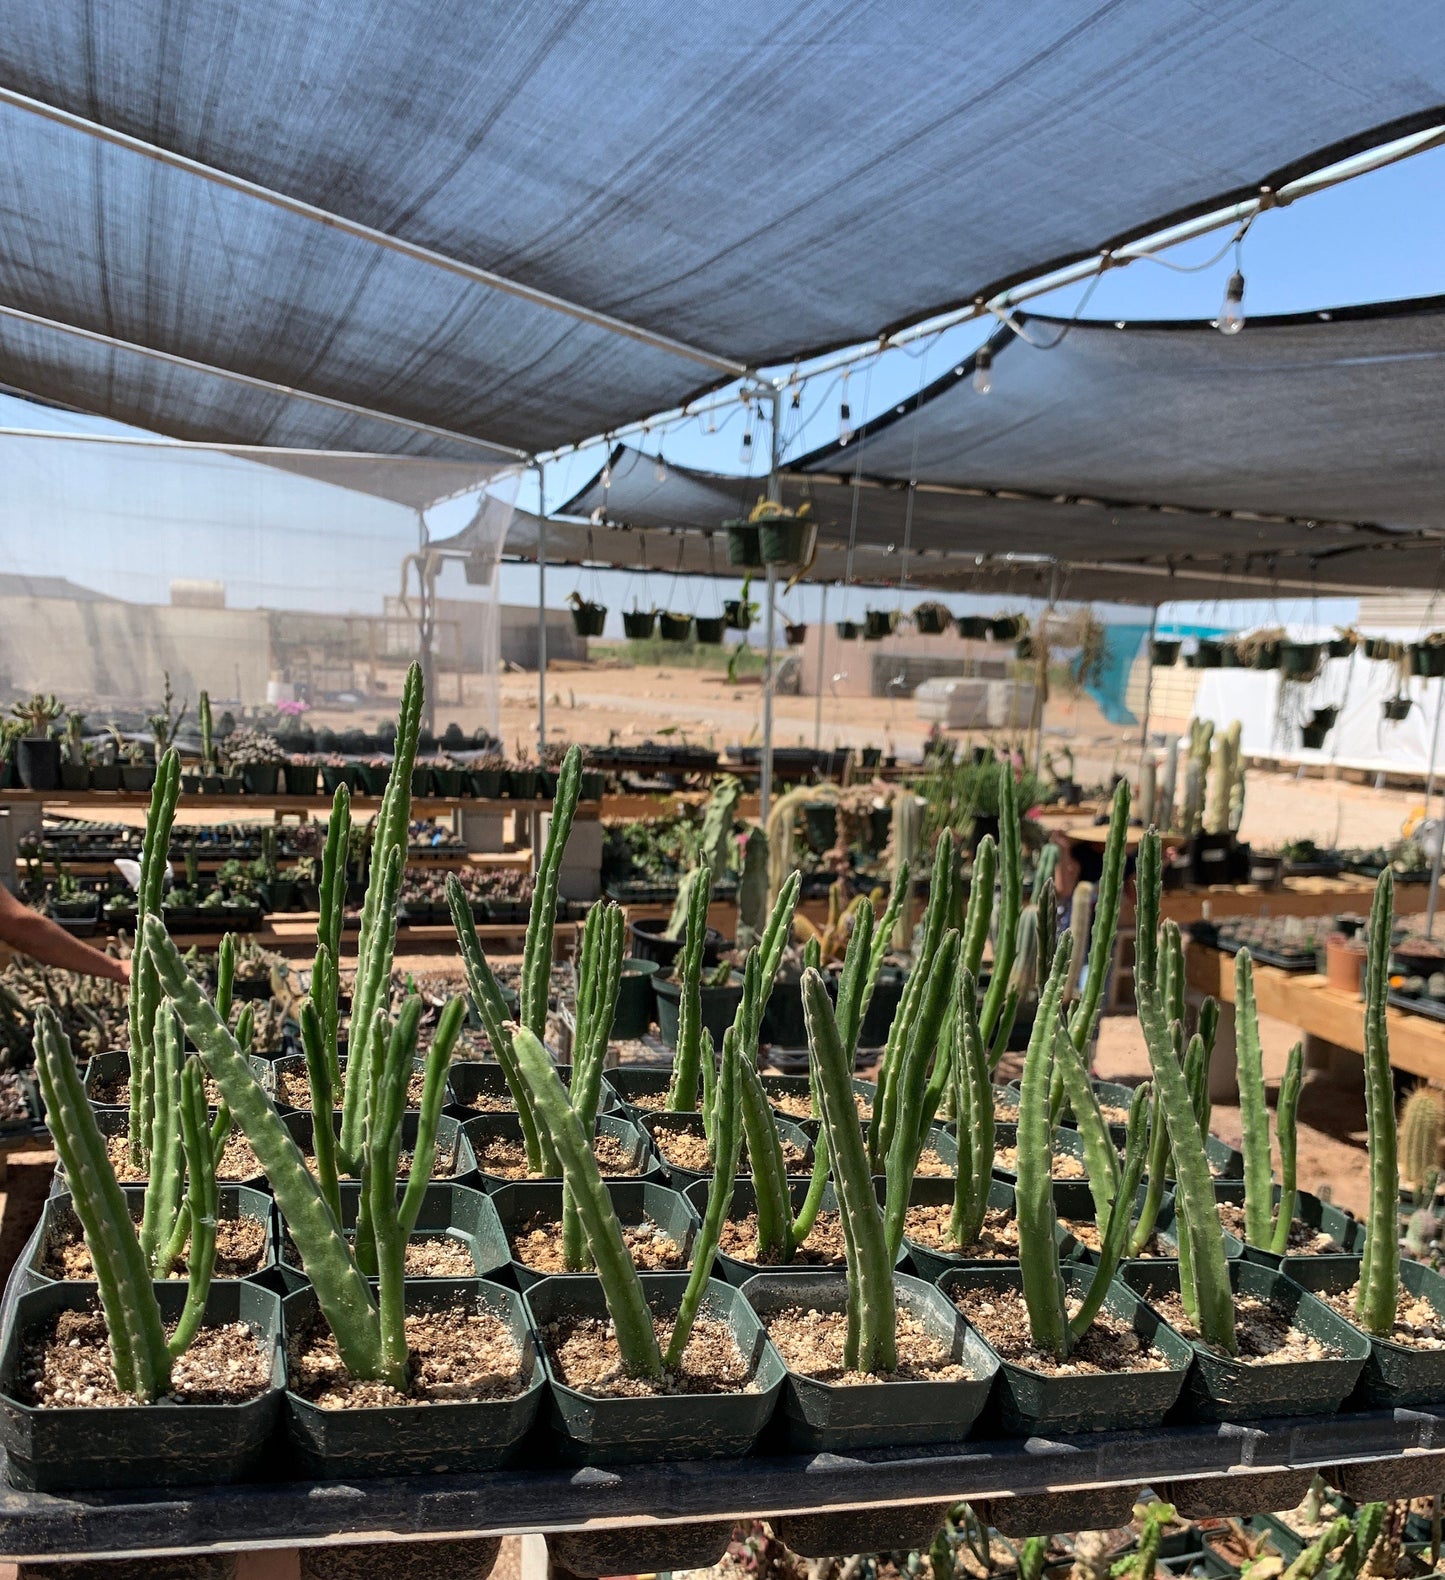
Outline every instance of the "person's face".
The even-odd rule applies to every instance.
[[[1060,857],[1055,871],[1054,880],[1056,892],[1060,900],[1066,901],[1070,899],[1079,880],[1081,870],[1080,865],[1073,853],[1071,844],[1061,838],[1056,838],[1055,842],[1060,850]]]

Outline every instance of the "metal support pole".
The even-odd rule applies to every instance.
[[[537,727],[538,759],[540,764],[546,744],[547,633],[546,626],[546,593],[547,527],[544,492],[544,471],[542,463],[538,462],[536,466],[538,477],[538,516],[539,520],[537,554],[538,580],[537,631],[538,657],[538,720]]]
[[[1432,733],[1426,785],[1424,795],[1424,806],[1427,816],[1434,787],[1442,712],[1442,706],[1445,706],[1445,682],[1438,689]]]
[[[1047,686],[1049,663],[1048,631],[1049,621],[1057,601],[1059,582],[1059,566],[1055,561],[1051,572],[1049,600],[1040,625],[1040,635],[1035,654],[1035,682],[1031,721],[1034,732],[1033,773],[1036,780],[1040,776],[1042,757],[1042,736],[1045,704],[1044,695]]]
[[[766,827],[770,809],[773,772],[773,705],[776,603],[776,566],[770,562],[767,567],[766,625],[766,651],[763,696],[763,733],[760,784],[760,822]],[[774,391],[771,396],[770,468],[767,487],[767,497],[770,503],[781,504],[781,392]]]
[[[818,640],[819,644],[816,685],[815,710],[814,751],[821,750],[821,722],[826,671],[825,660],[827,598],[828,585],[825,581],[821,586],[821,595],[818,628],[819,635]]]
[[[1151,619],[1149,628],[1144,702],[1140,736],[1141,756],[1147,751],[1152,699],[1153,645],[1157,630],[1158,604],[1151,608]]]

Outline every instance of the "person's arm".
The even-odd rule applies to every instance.
[[[71,934],[52,920],[28,908],[0,884],[0,941],[14,950],[44,964],[86,975],[121,981],[129,980],[129,963],[104,954]]]

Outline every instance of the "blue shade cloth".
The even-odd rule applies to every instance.
[[[881,331],[1118,242],[1438,119],[1445,96],[1445,9],[1435,0],[1216,0],[1025,0],[1021,5],[745,0],[713,7],[520,0],[331,0],[256,5],[234,0],[9,0],[0,32],[0,86],[350,220],[750,366],[773,366]],[[474,457],[467,436],[535,450],[588,436],[667,407],[720,377],[717,371],[426,263],[12,105],[0,109],[0,303],[37,317],[284,386],[269,392],[10,318],[0,336],[0,380],[14,389],[182,437]],[[287,388],[357,404],[427,427],[410,430],[307,402]]]
[[[1149,626],[1117,624],[1103,627],[1102,653],[1095,678],[1085,686],[1086,693],[1098,703],[1107,721],[1114,724],[1131,725],[1139,722],[1125,702],[1130,673],[1143,641],[1147,639]]]

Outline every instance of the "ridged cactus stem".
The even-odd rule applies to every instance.
[[[210,774],[215,773],[217,765],[213,733],[213,719],[210,698],[206,688],[199,691],[198,708],[202,753],[202,765],[205,773]]]
[[[1153,1076],[1159,1113],[1163,1116],[1174,1166],[1181,1255],[1181,1285],[1186,1281],[1185,1238],[1188,1256],[1187,1279],[1193,1299],[1193,1314],[1204,1342],[1231,1355],[1236,1353],[1232,1288],[1219,1225],[1213,1182],[1190,1092],[1176,1050],[1176,1043],[1157,975],[1136,975],[1136,998]],[[1140,897],[1146,882],[1158,886],[1160,865],[1158,833],[1150,829],[1141,848]],[[1157,916],[1157,886],[1151,896],[1151,910]]]
[[[343,782],[335,791],[322,855],[316,953],[310,994],[320,1017],[325,1054],[331,1069],[333,1100],[339,1096],[341,1086],[339,1058],[340,996],[339,969],[345,906],[346,861],[350,840],[351,823],[349,791]]]
[[[1070,1020],[1070,1029],[1075,1048],[1087,1064],[1089,1049],[1097,1033],[1102,1007],[1104,990],[1112,965],[1127,855],[1127,843],[1130,813],[1130,794],[1127,782],[1121,780],[1115,791],[1090,939],[1084,990]]]
[[[928,1066],[932,1059],[947,1070],[944,1029],[955,999],[959,935],[950,928],[932,959],[908,1038],[901,1050],[896,1078],[898,1097],[896,1123],[884,1165],[887,1182],[885,1228],[890,1267],[901,1246],[910,1188],[927,1135]],[[851,1065],[849,1107],[857,1115],[851,1099]]]
[[[146,953],[144,923],[147,916],[160,915],[171,833],[179,794],[180,756],[173,748],[160,757],[151,793],[140,865],[140,881],[136,896],[137,917],[128,1012],[130,1083],[129,1146],[132,1166],[149,1171],[150,1134],[154,1111],[154,1020],[161,999],[155,973]]]
[[[1398,1197],[1399,1193],[1396,1122],[1386,1014],[1393,905],[1393,873],[1387,867],[1378,880],[1372,908],[1365,986],[1365,1078],[1370,1176],[1370,1201],[1367,1234],[1355,1307],[1356,1321],[1377,1338],[1389,1335],[1393,1328],[1399,1290]]]
[[[514,1051],[509,1009],[482,948],[468,900],[456,873],[447,879],[446,892],[471,997],[515,1103],[524,1140],[529,1172],[556,1177],[557,1169],[549,1138],[544,1134],[533,1112],[527,1084],[522,1080]]]
[[[227,933],[222,938],[218,949],[217,964],[217,982],[214,1001],[219,1017],[229,1023],[233,997],[235,957],[235,943],[233,934]]]
[[[1272,1164],[1269,1119],[1253,977],[1252,956],[1247,948],[1241,948],[1234,957],[1237,1079],[1239,1088],[1245,1189],[1245,1237],[1250,1245],[1267,1249],[1273,1242]]]
[[[994,907],[997,875],[997,847],[992,835],[985,835],[979,842],[975,852],[962,940],[961,967],[977,980],[988,940]]]
[[[611,1201],[594,1156],[591,1137],[586,1134],[542,1042],[525,1028],[519,1028],[514,1042],[518,1067],[535,1111],[551,1137],[557,1153],[564,1182],[576,1202],[612,1322],[623,1368],[628,1374],[655,1380],[663,1376],[663,1363],[647,1301]]]
[[[760,827],[748,831],[743,858],[743,866],[738,887],[738,945],[746,949],[761,939],[768,917],[768,890],[769,844],[766,831]]]
[[[855,1060],[864,1017],[867,1013],[899,918],[903,913],[910,894],[909,864],[905,860],[899,870],[883,916],[872,926],[870,947],[867,953],[867,967],[863,982],[857,1017],[849,1033],[848,1050]],[[869,906],[860,907],[859,916],[865,910],[872,911]]]
[[[412,776],[423,707],[423,681],[420,666],[412,663],[404,683],[391,768],[373,828],[372,857],[357,943],[357,969],[353,988],[351,1026],[365,1030],[373,1025],[376,1012],[387,1008],[396,930],[396,900],[407,855]],[[359,1174],[365,1141],[371,1038],[352,1035],[348,1052],[348,1077],[344,1087],[339,1152],[341,1164],[346,1173]]]
[[[603,901],[590,910],[584,928],[578,976],[577,1005],[570,1098],[586,1133],[594,1135],[609,1034],[619,989],[624,942],[624,921],[620,906]],[[568,1271],[586,1270],[586,1243],[581,1221],[564,1187],[563,1206],[563,1262]]]
[[[1070,1341],[1076,1344],[1087,1332],[1107,1296],[1110,1285],[1130,1240],[1134,1222],[1132,1214],[1144,1168],[1148,1144],[1147,1130],[1150,1096],[1145,1083],[1136,1089],[1130,1105],[1125,1154],[1117,1195],[1106,1225],[1101,1225],[1101,1248],[1093,1277],[1079,1309],[1070,1320]],[[1059,1055],[1078,1059],[1077,1051]]]
[[[1440,1095],[1431,1088],[1421,1085],[1412,1090],[1406,1098],[1398,1117],[1399,1161],[1402,1184],[1410,1190],[1417,1206],[1422,1205],[1421,1193],[1431,1173],[1438,1173],[1442,1115]]]
[[[546,1026],[560,871],[580,795],[582,752],[576,744],[570,746],[559,772],[543,857],[537,867],[524,947],[519,1021],[540,1042],[545,1043]]]
[[[1071,1036],[1066,1031],[1067,1055],[1055,1039],[1054,1076],[1065,1092],[1077,1126],[1083,1150],[1087,1178],[1095,1209],[1096,1222],[1101,1234],[1107,1232],[1114,1209],[1120,1198],[1120,1164],[1109,1127],[1103,1117],[1096,1093]],[[1123,1205],[1126,1213],[1133,1207],[1132,1198]]]
[[[331,1065],[327,1056],[322,1018],[313,999],[309,999],[302,1004],[299,1018],[301,1037],[307,1068],[313,1118],[313,1142],[318,1183],[339,1224],[341,1212],[335,1133],[330,1119],[337,1102],[337,1087],[333,1084]]]
[[[950,1242],[961,1250],[975,1243],[983,1229],[992,1177],[995,1134],[993,1094],[986,1053],[977,1019],[977,991],[974,976],[961,962],[957,977],[957,1001],[953,1025],[954,1037],[953,1071],[958,1144],[954,1199],[949,1232]]]
[[[1352,1528],[1348,1517],[1339,1516],[1312,1542],[1307,1544],[1283,1572],[1282,1580],[1313,1580],[1325,1566],[1330,1553],[1347,1541]]]
[[[1146,838],[1139,849],[1136,912],[1135,981],[1157,980],[1159,966],[1158,908],[1162,883],[1160,846],[1158,840]],[[1153,1234],[1165,1192],[1165,1180],[1169,1170],[1169,1134],[1159,1106],[1160,1097],[1156,1086],[1153,1092],[1148,1155],[1146,1169],[1146,1194],[1129,1247],[1129,1256],[1139,1256]]]
[[[145,1191],[140,1236],[141,1251],[149,1266],[155,1267],[174,1230],[182,1196],[184,1157],[181,1129],[181,1067],[183,1055],[183,1040],[175,1016],[164,1002],[157,1012],[153,1030],[155,1100],[148,1150],[150,1169]]]
[[[1023,909],[1018,922],[1013,962],[1002,1007],[992,1040],[989,1057],[990,1071],[996,1070],[1007,1047],[1022,1001],[1037,988],[1044,927],[1039,909],[1031,904]]]
[[[894,865],[891,894],[899,902],[890,908],[893,913],[893,926],[888,935],[888,947],[899,953],[905,953],[910,949],[912,936],[911,873],[916,871],[922,830],[923,806],[919,797],[905,787],[899,787],[892,802],[891,839]]]
[[[706,884],[696,884],[692,888],[678,978],[680,984],[677,1046],[675,1051],[673,1075],[667,1098],[668,1109],[691,1111],[697,1108],[700,1071],[700,1042],[702,1026],[701,975],[711,889]]]
[[[358,1270],[335,1217],[303,1157],[230,1032],[187,971],[185,962],[157,917],[147,921],[146,938],[161,983],[185,1029],[251,1145],[269,1181],[323,1313],[336,1338],[341,1358],[351,1377],[366,1380],[382,1376],[379,1319],[367,1282]]]
[[[999,765],[999,871],[1000,891],[998,921],[995,937],[995,954],[989,983],[979,1017],[981,1033],[991,1048],[1003,1012],[1017,941],[1017,932],[1022,906],[1022,873],[1017,788],[1012,765],[1007,759]]]
[[[714,1147],[714,1171],[709,1184],[706,1208],[693,1246],[693,1265],[664,1358],[665,1367],[673,1370],[679,1365],[708,1284],[723,1225],[732,1199],[741,1150],[741,1129],[739,1107],[739,1056],[735,1032],[730,1027],[724,1038],[722,1068],[718,1082],[717,1126]]]
[[[54,1011],[44,1004],[36,1010],[34,1040],[37,1073],[47,1109],[47,1120],[91,1254],[107,1329],[116,1381],[121,1389],[149,1403],[169,1385],[170,1366],[163,1325],[140,1244],[85,1093],[68,1040]]]
[[[823,979],[816,971],[805,971],[802,980],[803,1003],[811,1056],[816,1064],[818,1089],[841,1215],[847,1226],[846,1240],[856,1283],[856,1318],[857,1354],[846,1361],[870,1376],[896,1369],[896,1307],[892,1261],[888,1255],[884,1219],[877,1200],[853,1100],[851,1063],[847,1058]]]
[[[213,1274],[217,1235],[219,1194],[215,1174],[215,1159],[210,1140],[203,1067],[198,1059],[188,1059],[181,1076],[180,1120],[187,1168],[186,1216],[190,1232],[190,1245],[187,1261],[187,1293],[182,1313],[167,1346],[172,1360],[184,1354],[194,1339],[202,1321]]]
[[[1271,1250],[1282,1256],[1286,1251],[1297,1200],[1297,1118],[1299,1101],[1302,1089],[1304,1064],[1302,1043],[1298,1042],[1290,1049],[1278,1096],[1276,1125],[1281,1163],[1281,1189],[1279,1205],[1276,1212]]]

